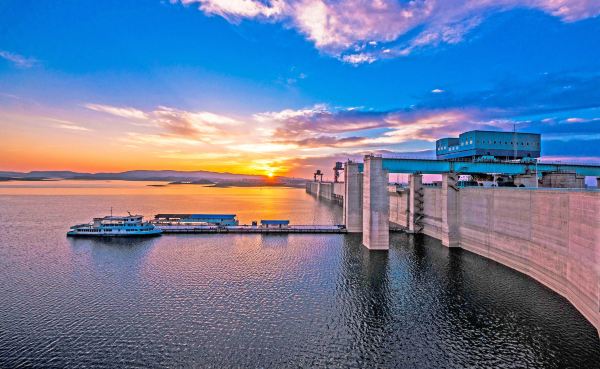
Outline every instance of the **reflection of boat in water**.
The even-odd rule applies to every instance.
[[[155,236],[161,235],[162,231],[149,222],[144,222],[142,215],[133,215],[129,214],[128,216],[106,216],[102,218],[94,218],[92,222],[85,224],[75,225],[67,232],[67,236],[80,236],[103,237],[132,237]]]

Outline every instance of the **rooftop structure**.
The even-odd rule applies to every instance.
[[[285,225],[285,226],[289,225],[290,221],[288,220],[261,220],[261,225],[267,225],[265,226],[274,225],[278,226],[281,225]]]
[[[194,223],[205,223],[219,225],[237,225],[238,221],[235,214],[156,214],[155,217],[155,221],[164,222]]]
[[[261,223],[261,227],[266,228],[288,228],[289,226],[290,221],[288,220],[261,220],[260,223]]]
[[[142,221],[143,217],[142,215],[132,215],[130,214],[126,216],[112,216],[114,215],[93,218],[94,223],[99,224],[125,224],[138,222]]]
[[[475,130],[460,134],[458,138],[443,138],[436,141],[436,155],[438,160],[475,160],[488,158],[492,158],[498,160],[512,160],[528,158],[532,159],[540,157],[541,144],[541,134],[529,133],[503,132]]]

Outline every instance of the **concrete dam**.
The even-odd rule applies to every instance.
[[[344,181],[337,183],[317,181],[306,183],[306,191],[316,196],[342,205],[344,209],[344,223],[349,233],[362,233],[364,246],[371,250],[389,250],[389,227],[402,229],[408,233],[421,233],[440,240],[444,246],[461,248],[493,260],[528,275],[568,299],[596,328],[600,335],[600,191],[580,189],[485,187],[458,187],[458,173],[469,173],[471,164],[452,164],[452,162],[440,161],[441,169],[426,168],[422,172],[405,168],[406,163],[374,156],[366,156],[363,163],[346,162],[344,166]],[[410,173],[408,187],[389,185],[389,172],[398,173]],[[437,186],[424,185],[421,172],[442,174],[442,182]],[[587,169],[575,168],[579,172],[590,175]],[[504,169],[508,172],[514,169],[508,166]],[[478,167],[471,171],[484,171]]]

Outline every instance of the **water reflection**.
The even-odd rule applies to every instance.
[[[138,237],[132,237],[122,238],[116,237],[90,238],[78,238],[68,237],[67,241],[80,258],[87,256],[90,260],[79,260],[83,263],[100,268],[109,265],[115,270],[125,273],[135,275],[135,271],[142,267],[145,263],[145,260],[152,251],[152,249],[158,242],[158,238]]]
[[[260,244],[262,248],[284,248],[288,246],[289,240],[289,234],[260,234]]]
[[[389,253],[369,252],[361,245],[361,235],[226,235],[167,235],[150,239],[66,239],[68,226],[101,213],[108,203],[124,209],[138,207],[143,214],[154,214],[166,209],[176,212],[204,209],[240,208],[245,213],[293,220],[295,224],[337,220],[341,208],[331,208],[300,191],[222,191],[212,188],[213,193],[172,195],[1,196],[0,236],[0,367],[34,366],[39,367],[332,367],[403,367],[407,368],[456,367],[500,367],[595,368],[600,360],[600,343],[595,329],[564,299],[523,275],[471,253],[448,249],[429,237],[393,234]],[[260,213],[264,202],[270,202],[268,213]],[[237,202],[234,192],[243,197]]]

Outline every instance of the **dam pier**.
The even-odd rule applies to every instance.
[[[348,161],[343,164],[343,182],[307,182],[306,191],[318,197],[337,202],[343,206],[343,218],[347,233],[362,233],[362,243],[369,250],[389,250],[389,229],[400,229],[411,234],[424,234],[437,239],[446,247],[461,248],[493,260],[530,276],[566,298],[593,324],[600,334],[600,191],[582,188],[584,176],[594,176],[600,184],[600,166],[575,164],[549,164],[526,160],[479,160],[476,156],[465,160],[434,160],[386,158],[367,154],[362,163]],[[496,179],[509,176],[513,182],[512,186],[483,186],[484,180],[492,176]],[[393,173],[408,174],[408,185],[389,184],[389,176]],[[426,174],[441,175],[441,182],[425,184],[422,177]],[[479,184],[471,182],[467,185],[461,179],[465,176],[479,179]],[[554,188],[539,186],[545,183],[553,183]],[[438,151],[445,146],[438,141]]]

